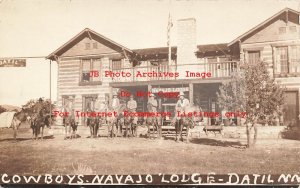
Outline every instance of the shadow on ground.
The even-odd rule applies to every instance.
[[[232,141],[220,140],[208,138],[197,138],[199,139],[194,139],[190,140],[190,143],[206,145],[213,146],[229,147],[240,148],[246,148],[246,145],[241,143],[238,141]]]
[[[0,139],[0,142],[11,141],[25,141],[30,140],[34,140],[36,139],[28,138],[15,138],[17,139],[11,138],[7,138],[3,139]],[[52,135],[48,136],[44,136],[43,139],[54,139],[54,136]],[[41,137],[38,137],[38,140],[41,140]]]

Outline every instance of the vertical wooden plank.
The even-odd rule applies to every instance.
[[[193,89],[194,91],[193,87],[193,83],[189,83],[189,100],[191,105],[193,105],[193,100],[194,102],[193,97],[193,92],[194,94]]]
[[[153,93],[151,91],[152,89],[152,85],[147,84],[149,85],[147,86],[148,88],[148,92],[149,92]],[[147,98],[149,101],[149,94]]]

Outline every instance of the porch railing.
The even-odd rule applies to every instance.
[[[124,77],[120,76],[118,77],[112,76],[112,82],[124,82],[147,81],[171,80],[190,79],[198,79],[195,77],[187,77],[187,71],[195,73],[210,73],[211,77],[205,77],[205,79],[216,78],[223,78],[230,77],[232,72],[239,69],[239,61],[226,61],[224,62],[212,62],[208,63],[186,64],[170,65],[148,66],[139,66],[127,68],[116,69],[110,70],[114,73],[121,73],[122,71],[126,73],[130,73],[130,76],[126,76]],[[173,76],[153,77],[146,76],[144,77],[137,77],[137,74],[141,73],[142,74],[146,72],[158,72],[156,73],[170,72],[174,73],[176,72],[180,75],[177,77]]]

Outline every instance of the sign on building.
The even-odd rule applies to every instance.
[[[26,59],[14,59],[6,58],[4,59],[0,59],[0,67],[25,67],[26,65]]]
[[[153,93],[164,92],[179,92],[183,91],[181,92],[189,91],[189,87],[182,87],[178,88],[152,88],[151,92]]]

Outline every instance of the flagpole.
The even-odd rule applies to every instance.
[[[167,35],[168,53],[168,61],[169,67],[172,63],[172,58],[171,53],[172,55],[171,48],[171,29],[173,25],[172,23],[171,10],[171,0],[169,0],[169,11],[168,22]]]
[[[300,1],[298,4],[298,12],[300,12]],[[298,19],[298,23],[300,26],[300,15],[299,13]],[[298,36],[300,39],[300,29],[299,32],[299,36]]]
[[[168,53],[168,62],[170,66],[171,64],[171,59],[172,61],[171,56],[171,36],[170,38],[171,32],[171,27],[169,30],[169,40]],[[170,13],[169,16],[170,18]]]
[[[51,59],[50,62],[50,68],[49,72],[50,82],[50,128],[52,124],[52,100],[51,91],[52,93],[51,87],[52,81],[51,83],[52,75],[51,77],[52,73],[51,69],[52,61]]]

